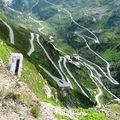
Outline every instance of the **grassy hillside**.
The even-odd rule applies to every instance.
[[[1,40],[3,40],[7,43],[6,44],[14,48],[13,50],[12,48],[12,52],[17,52],[17,51],[21,52],[24,56],[26,60],[23,62],[23,66],[22,77],[21,76],[20,80],[27,82],[30,87],[39,97],[41,99],[45,101],[50,101],[56,103],[55,101],[56,97],[58,99],[60,104],[66,106],[67,108],[67,104],[68,104],[72,107],[76,107],[80,106],[85,108],[88,107],[92,107],[95,103],[94,97],[91,96],[92,100],[92,101],[82,94],[80,89],[72,90],[71,89],[65,90],[59,87],[58,86],[53,80],[51,77],[46,74],[43,70],[38,67],[39,64],[43,66],[46,69],[53,75],[60,78],[60,76],[59,74],[51,63],[48,59],[43,50],[38,44],[35,37],[34,42],[35,50],[31,56],[32,57],[28,57],[27,54],[30,48],[30,41],[29,43],[30,36],[30,32],[29,30],[17,25],[17,26],[14,27],[15,23],[13,25],[13,22],[9,22],[4,16],[2,18],[6,20],[10,25],[12,28],[14,32],[15,41],[15,45],[12,45],[9,43],[9,31],[5,25],[1,22],[1,26],[0,24],[1,30],[4,29],[4,33],[2,30],[1,33]],[[51,57],[51,58],[58,67],[58,62],[60,53],[54,49],[54,47],[50,44],[47,43],[47,39],[41,36],[40,37],[40,41],[48,53]],[[43,92],[44,88],[44,84],[47,82],[51,87],[51,89],[54,97],[47,99],[44,94],[46,94]],[[33,69],[38,69],[33,71],[40,72],[45,80],[43,81],[45,82],[40,81],[38,77],[36,77],[39,76],[39,73],[37,73],[38,75],[36,76],[36,73],[32,73]],[[60,94],[63,92],[66,92],[67,94],[68,100],[65,100],[64,94]],[[27,60],[33,63],[35,65],[33,66],[29,65],[30,63],[26,61]],[[89,82],[89,75],[84,78],[84,75],[83,75],[83,79],[88,79]],[[73,83],[74,88],[78,88],[77,87],[76,83],[73,82],[72,85]],[[89,89],[93,90],[92,89],[92,85],[93,84],[89,85]],[[83,96],[84,100],[79,98],[79,94],[81,96]],[[73,105],[68,102],[73,102],[74,101]],[[76,71],[75,75],[77,73],[77,69],[75,66]],[[88,74],[86,70],[86,73],[82,72],[84,73],[81,74]],[[79,105],[75,104],[77,103],[81,103]],[[8,36],[5,36],[6,33]],[[85,88],[84,88],[85,90],[87,89]],[[35,34],[33,35],[36,36]],[[4,36],[6,37],[5,39]],[[64,68],[63,65],[62,67]],[[72,97],[73,99],[70,98]],[[71,66],[70,64],[69,66]],[[83,71],[82,69],[81,71]],[[42,95],[42,99],[41,97]],[[33,67],[35,68],[32,68]],[[72,82],[72,79],[71,80]],[[96,86],[95,87],[96,89]],[[89,92],[88,93],[89,95]],[[59,95],[56,95],[57,94]]]

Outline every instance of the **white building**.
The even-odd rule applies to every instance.
[[[9,62],[9,67],[8,65],[10,72],[14,75],[18,75],[16,76],[20,77],[22,68],[23,55],[20,53],[11,53],[10,61]]]

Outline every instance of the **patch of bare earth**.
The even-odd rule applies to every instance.
[[[89,9],[85,11],[84,10],[84,15],[89,16],[93,18],[93,22],[94,20],[95,22],[101,20],[104,15],[106,14],[107,10],[108,9],[102,8],[91,8]]]

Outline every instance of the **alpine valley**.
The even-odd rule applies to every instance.
[[[24,82],[29,88],[37,97],[39,102],[40,101],[51,104],[56,109],[66,110],[66,114],[53,112],[55,119],[62,120],[120,120],[120,115],[119,111],[120,105],[120,0],[50,0],[0,0],[0,58],[4,65],[2,65],[7,67],[10,57],[10,53],[15,52],[22,53],[24,57],[21,77],[17,78],[17,82]],[[16,98],[18,102],[22,99],[27,102],[32,114],[36,120],[51,120],[51,117],[41,117],[43,113],[36,114],[38,108],[34,107],[34,103],[40,106],[29,98],[19,94],[20,98]],[[4,98],[0,97],[0,107],[4,105]],[[0,87],[0,96],[4,96],[4,93]],[[12,95],[17,96],[18,93],[12,91]],[[7,117],[9,118],[5,120],[11,120],[16,119]],[[10,89],[7,92],[11,93]],[[12,110],[15,110],[12,105]],[[28,119],[24,117],[25,120],[29,120]],[[69,116],[74,113],[74,115]],[[6,102],[6,98],[7,94],[5,97]],[[10,99],[14,99],[10,97]]]

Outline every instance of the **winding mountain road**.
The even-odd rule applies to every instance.
[[[65,81],[63,82],[62,80],[57,77],[53,76],[50,72],[40,65],[38,66],[45,71],[43,72],[47,72],[45,73],[47,74],[59,85],[57,86],[64,87],[70,87],[69,83]]]
[[[98,87],[99,92],[95,97],[97,103],[100,108],[101,106],[101,105],[99,101],[99,98],[102,94],[102,90]]]
[[[30,41],[31,47],[28,53],[26,54],[29,56],[33,53],[35,49],[34,48],[34,43],[33,45],[34,37],[34,33],[29,33],[31,34],[31,38]]]
[[[50,36],[49,39],[48,43],[49,42],[50,43],[54,42],[53,37],[54,36]]]
[[[65,57],[59,56],[60,59],[58,60],[58,64],[61,71],[64,75],[66,79],[70,86],[70,88],[72,88],[73,89],[72,85],[69,79],[63,70],[61,65],[62,59]]]
[[[90,51],[91,51],[101,59],[107,64],[107,68],[108,76],[107,75],[102,69],[102,72],[106,77],[107,78],[114,84],[118,85],[119,83],[113,79],[110,73],[109,67],[110,69],[110,64],[103,58],[101,56],[91,49],[86,40],[82,35],[76,33],[76,35],[77,35],[83,39],[85,41],[86,45]]]
[[[35,4],[31,6],[33,7],[30,8],[30,11],[32,11],[32,10],[39,2],[39,0],[37,0]]]
[[[91,74],[90,76],[91,76],[91,80],[93,78],[96,79],[99,83],[110,95],[113,96],[114,98],[119,99],[116,95],[114,95],[112,92],[107,89],[103,84],[101,80],[100,74],[97,72],[97,70],[92,66],[90,64],[94,65],[100,69],[99,66],[96,65],[97,65],[81,57],[80,58],[83,62],[87,69],[88,68]],[[95,77],[95,75],[94,76],[92,70],[96,73],[97,77]],[[87,63],[89,63],[88,65]],[[102,71],[101,71],[102,72]],[[104,71],[103,71],[104,72]],[[96,83],[96,82],[95,82]],[[97,85],[97,84],[96,84]]]
[[[42,45],[39,40],[39,36],[40,35],[36,34],[37,41],[40,46],[41,46],[45,53],[48,58],[52,64],[56,69],[60,75],[61,77],[61,79],[54,76],[48,71],[40,65],[38,66],[42,69],[55,81],[61,87],[69,87],[73,88],[71,84],[69,79],[63,70],[61,64],[63,58],[63,65],[66,70],[67,71],[69,75],[79,87],[84,95],[87,97],[89,97],[88,96],[77,81],[69,70],[66,65],[67,58],[68,58],[67,54],[62,51],[58,49],[53,45],[55,49],[64,54],[64,57],[62,56],[61,55],[58,61],[59,68],[58,68],[50,57],[46,50],[45,49]],[[84,36],[77,34],[75,34],[82,38],[83,38],[86,44],[86,45],[89,49],[92,52],[105,62],[107,65],[107,69],[108,73],[106,74],[100,67],[96,65],[106,77],[107,78],[114,84],[118,84],[112,77],[110,73],[109,67],[110,69],[110,64],[103,58],[94,51],[91,49],[86,40],[85,37],[91,39],[95,41],[95,43],[99,43],[99,40],[95,34],[87,28],[79,24],[73,19],[72,15],[68,10],[64,9],[67,13],[69,13],[71,20],[77,25],[82,28],[86,30],[94,36],[95,38],[90,37],[85,35]],[[95,96],[96,101],[99,107],[100,106],[101,106],[99,99],[99,98],[102,94],[102,91],[96,82],[92,78],[96,79],[103,87],[106,91],[116,98],[119,99],[118,97],[117,97],[112,93],[103,85],[98,76],[99,76],[99,74],[96,69],[92,66],[88,64],[83,60],[84,58],[82,60],[82,61],[88,69],[89,69],[91,78],[94,82],[98,88],[99,93]],[[12,28],[4,21],[0,18],[1,21],[6,25],[9,30],[10,38],[10,43],[13,44],[14,44],[14,34]],[[29,33],[31,34],[31,38],[30,41],[31,47],[28,53],[27,53],[29,57],[34,51],[34,46],[33,42],[34,38],[34,33]],[[47,34],[41,31],[44,29],[46,28],[40,23],[43,21],[38,21],[33,18],[29,16],[30,19],[37,23],[42,27],[37,30],[41,33],[46,35]],[[37,0],[35,4],[32,6],[30,10],[32,11],[33,7],[34,7],[38,4],[39,0]],[[54,42],[53,37],[54,36],[50,36],[49,38],[51,40],[47,42]],[[43,0],[46,2],[52,5],[56,6],[56,5],[51,3],[46,0]],[[97,78],[93,73],[93,70],[97,74]],[[11,10],[15,12],[14,9],[11,8]],[[68,32],[65,29],[66,33]],[[19,14],[21,14],[20,12]],[[93,62],[92,64],[94,64]],[[64,30],[64,27],[63,28]]]
[[[22,12],[21,12],[9,7],[7,7],[8,9],[18,14],[22,15]]]
[[[0,19],[6,26],[9,30],[10,42],[12,44],[14,44],[14,34],[12,28],[4,21],[0,18]]]
[[[47,34],[41,31],[44,29],[46,28],[40,23],[44,21],[38,21],[33,18],[29,16],[29,18],[41,26],[42,27],[38,28],[38,31],[44,35],[45,35]]]
[[[114,84],[120,84],[118,82],[113,79],[110,73],[109,67],[110,69],[110,64],[103,58],[101,56],[91,49],[87,42],[87,41],[82,35],[78,34],[75,32],[75,34],[82,38],[85,42],[87,47],[88,47],[90,51],[94,53],[96,55],[107,64],[107,67],[108,77],[104,71],[104,75]],[[72,15],[68,10],[64,9],[70,16],[71,20],[77,25],[80,27],[81,27],[85,29],[93,35],[96,39],[93,38],[93,40],[96,42],[94,43],[99,43],[99,40],[95,34],[87,28],[83,26],[82,26],[75,21],[72,16]],[[90,38],[91,38],[91,37],[90,36]]]
[[[110,68],[110,64],[103,58],[91,49],[87,43],[87,40],[86,43],[86,44],[88,48],[90,48],[89,50],[93,52],[95,54],[107,64],[108,77],[106,74],[99,66],[95,64],[95,66],[97,66],[106,77],[114,84],[118,84],[112,77],[110,73],[109,66]],[[94,36],[96,38],[94,38],[87,36],[84,35],[84,37],[85,37],[95,41],[95,43],[99,43],[99,40],[95,34],[87,28],[79,24],[73,19],[72,15],[68,10],[64,9],[64,12],[65,10],[68,14],[69,13],[71,20],[77,25],[82,28],[86,30]],[[108,93],[109,93],[116,98],[118,98],[108,90],[106,88],[102,83],[99,76],[100,76],[100,75],[95,68],[91,66],[88,64],[85,66],[91,70],[91,71],[94,70],[96,72],[97,76],[97,77],[94,76],[92,71],[91,75],[91,79],[93,76],[93,78],[98,80],[98,82],[102,85],[105,90],[107,90]],[[64,66],[67,71],[69,75],[70,75],[73,80],[77,82],[74,77],[70,72],[68,68],[66,67],[65,67],[65,63],[66,61],[65,57],[62,58],[60,58],[58,64],[59,62],[59,64],[60,66],[60,62],[63,60],[61,59],[64,59],[64,63],[63,61]],[[99,98],[99,97],[102,93],[102,91],[99,87],[96,82],[95,82],[98,88],[99,93],[95,96],[95,98],[97,102],[98,106],[102,106],[101,105],[98,98]],[[46,2],[54,6],[56,6],[56,5],[46,0],[43,0]],[[58,49],[53,45],[55,49],[64,54],[64,55],[66,54],[62,51]],[[62,72],[63,74],[63,71],[61,67],[59,66],[60,68],[60,69]],[[76,83],[80,88],[82,90],[82,88],[78,85],[80,84]],[[51,41],[53,40],[51,38],[53,37],[50,37]],[[85,95],[86,93],[83,92],[85,91],[82,91]],[[85,38],[83,39],[86,40]],[[60,17],[59,18],[60,20]],[[64,30],[64,27],[63,28]]]
[[[86,67],[90,72],[90,77],[93,82],[94,82],[98,89],[99,93],[97,95],[96,93],[95,99],[97,103],[98,106],[101,107],[101,102],[100,104],[99,98],[102,94],[102,90],[99,88],[97,81],[98,81],[101,85],[102,86],[103,86],[102,82],[98,79],[100,78],[95,77],[95,74],[94,76],[93,71],[98,74],[98,73],[93,67],[88,64],[84,62],[84,64]],[[94,80],[98,80],[96,81]]]
[[[75,78],[69,70],[66,65],[66,60],[67,60],[64,56],[64,63],[63,63],[65,68],[70,76],[78,86],[84,95],[89,98],[88,96],[82,88]]]
[[[59,69],[55,64],[52,59],[51,59],[49,55],[45,49],[42,45],[39,40],[39,35],[37,33],[36,36],[37,34],[36,38],[38,43],[44,51],[47,57],[52,64],[58,72],[61,77],[62,82],[64,83],[65,82],[66,84],[66,80],[62,73]]]
[[[64,59],[64,63],[63,61],[64,66],[68,73],[71,77],[76,83],[80,88],[84,94],[84,95],[88,97],[87,95],[81,87],[77,82],[77,81],[73,76],[69,70],[66,65],[66,61],[65,57],[63,57]],[[95,43],[99,43],[99,41],[96,35],[91,31],[87,28],[85,28],[85,27],[80,25],[76,22],[74,20],[72,17],[72,14],[68,11],[65,9],[64,10],[68,12],[71,17],[71,18],[75,24],[76,24],[85,29],[93,35],[96,39],[95,40],[94,38]],[[100,88],[98,88],[100,92],[100,93],[97,94],[96,97],[95,97],[98,104],[100,107],[100,103],[98,99],[99,97],[102,93]],[[57,50],[62,53],[64,53],[65,56],[66,54],[64,52],[58,49],[53,45],[53,47]],[[47,1],[48,0],[43,0],[46,2],[54,6],[56,5],[52,3]],[[66,31],[63,26],[62,27],[65,31],[67,34],[67,31]],[[99,82],[102,84],[102,83],[100,80]],[[59,15],[59,20],[60,20],[60,16]],[[93,38],[89,37],[92,39],[93,41]],[[62,26],[62,23],[60,22],[61,24]],[[61,62],[61,59],[60,60]],[[92,67],[92,69],[93,69],[93,68]],[[95,69],[94,68],[94,70],[95,70]],[[98,73],[97,72],[97,74],[98,74]],[[94,77],[95,77],[95,76],[94,75]]]
[[[48,54],[47,52],[39,41],[39,35],[37,34],[37,41],[39,45],[41,46],[49,60],[50,60],[53,65],[57,70],[59,73],[61,75],[62,81],[64,84],[62,87],[64,86],[65,87],[67,83],[67,87],[69,82],[69,87],[72,87],[70,81],[68,78],[67,81],[65,79],[64,77],[63,74],[65,75],[65,73],[63,72],[61,65],[60,65],[61,59],[63,58],[61,57],[60,60],[58,60],[58,63],[59,63],[59,68],[61,69],[59,70],[56,65],[54,63]],[[82,92],[87,97],[89,96],[85,92],[82,88],[77,81],[68,69],[66,65],[66,58],[65,57],[63,57],[64,58],[64,63],[63,62],[65,69],[67,70],[68,73],[75,82],[78,85]],[[50,75],[50,73],[47,70],[44,69],[44,71],[48,74],[53,78],[54,78],[54,80],[56,80],[56,77],[53,77],[53,75]],[[58,85],[60,85],[61,86],[61,84],[58,82],[58,79],[57,80]],[[43,67],[40,66],[43,69]],[[61,70],[61,71],[60,71]],[[61,71],[62,71],[62,72]],[[62,73],[63,72],[63,73]],[[68,81],[68,82],[67,82]]]
[[[57,48],[52,44],[55,50],[56,50],[63,54],[65,57],[60,58],[62,59],[63,58],[64,59],[63,63],[64,67],[69,75],[74,81],[80,89],[85,96],[88,97],[88,96],[79,84],[72,74],[67,67],[66,64],[67,59],[71,57],[70,56],[66,54],[66,53],[62,51]],[[67,79],[70,84],[71,85],[70,81],[71,80]],[[64,72],[64,74],[65,74],[65,73]]]
[[[71,12],[66,9],[64,9],[70,16],[71,20],[77,25],[82,28],[86,30],[90,33],[96,38],[94,40],[94,38],[92,39],[96,42],[94,43],[99,43],[99,40],[97,36],[91,31],[87,28],[77,23],[73,18],[71,13],[69,13]]]

